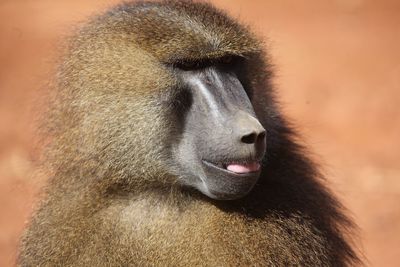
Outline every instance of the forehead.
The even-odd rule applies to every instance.
[[[118,90],[141,96],[170,91],[174,88],[177,82],[172,73],[165,63],[174,63],[181,60],[201,60],[220,57],[227,54],[234,55],[241,55],[252,54],[252,62],[255,56],[261,58],[260,44],[246,28],[241,26],[221,12],[206,4],[185,1],[181,2],[164,2],[142,4],[132,3],[122,5],[95,18],[85,25],[72,41],[63,72],[63,79],[80,87],[85,86],[94,90],[114,91]]]
[[[198,59],[219,57],[228,54],[241,55],[258,52],[260,51],[260,45],[257,39],[244,27],[240,25],[220,11],[209,5],[204,3],[198,3],[183,1],[167,1],[163,2],[136,4],[128,4],[122,5],[111,11],[105,15],[115,29],[116,24],[118,24],[118,28],[126,31],[127,34],[132,36],[134,40],[140,47],[144,47],[147,51],[156,57],[162,62],[169,63],[182,59]]]

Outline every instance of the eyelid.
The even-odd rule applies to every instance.
[[[206,61],[197,61],[187,60],[183,60],[173,64],[174,67],[183,70],[195,70],[204,68],[206,65],[211,64]]]
[[[208,59],[199,61],[193,60],[182,60],[178,61],[173,64],[172,63],[173,67],[183,70],[187,70],[188,71],[192,70],[196,70],[208,67],[209,66],[215,65],[232,66],[232,67],[244,60],[245,58],[241,56],[235,55],[227,55],[225,56],[220,58],[214,59]]]
[[[225,64],[229,64],[232,63],[234,59],[233,58],[232,56],[224,56],[226,57],[222,57],[219,61],[218,59],[219,63]]]

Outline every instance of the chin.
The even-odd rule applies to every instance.
[[[204,171],[204,176],[200,178],[202,182],[198,189],[205,195],[213,199],[218,200],[234,200],[242,198],[249,194],[258,180],[260,176],[261,172],[261,168],[259,165],[257,168],[241,173],[237,173],[229,170],[222,166],[230,166],[227,164],[214,164],[207,161],[203,161]]]

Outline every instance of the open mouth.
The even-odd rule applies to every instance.
[[[203,159],[204,164],[210,167],[212,167],[220,170],[221,171],[231,174],[239,175],[243,176],[256,174],[261,170],[261,166],[260,162],[256,161],[245,162],[241,162],[219,163],[214,163],[204,160]]]

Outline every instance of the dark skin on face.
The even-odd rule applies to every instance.
[[[347,238],[347,231],[352,225],[342,211],[342,207],[321,181],[321,175],[300,144],[295,133],[279,110],[271,81],[272,73],[268,57],[261,42],[244,26],[204,1],[128,1],[90,20],[72,37],[54,83],[54,93],[46,120],[44,170],[51,175],[43,197],[22,239],[18,259],[19,266],[348,266],[359,261]]]
[[[257,182],[261,172],[261,161],[264,156],[266,148],[266,131],[260,123],[257,118],[250,100],[251,93],[244,80],[241,81],[244,58],[231,56],[230,55],[212,60],[194,61],[182,61],[174,66],[174,73],[181,81],[181,92],[174,101],[179,101],[178,112],[183,118],[183,131],[180,142],[176,146],[176,159],[182,169],[182,183],[200,190],[204,194],[213,199],[225,200],[241,198],[249,192]]]

